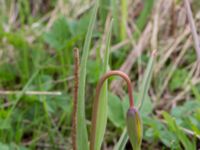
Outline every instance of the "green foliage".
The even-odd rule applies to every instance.
[[[88,68],[87,74],[88,76],[88,82],[91,83],[97,83],[100,77],[101,71],[99,68],[103,65],[101,64],[99,59],[95,60],[88,60],[87,66]]]
[[[57,19],[54,23],[50,31],[51,32],[48,32],[44,35],[45,41],[49,43],[52,47],[59,50],[64,48],[67,44],[69,40],[71,37],[71,31],[69,27],[69,25],[67,21],[64,17],[61,17]]]
[[[184,79],[188,76],[188,71],[185,69],[177,69],[174,74],[172,79],[169,84],[170,90],[173,91],[174,91],[181,88],[183,84]]]
[[[108,99],[109,99],[108,104],[109,108],[108,112],[108,116],[111,121],[115,126],[123,129],[124,127],[125,129],[126,122],[125,124],[126,118],[126,113],[129,107],[129,104],[128,97],[127,95],[123,101],[121,100],[116,96],[110,93],[109,92]],[[147,115],[151,114],[152,110],[153,107],[150,99],[149,96],[147,96],[144,102],[144,103],[140,109],[141,116],[149,116]],[[136,93],[134,93],[134,97],[136,105],[138,102],[138,94]]]
[[[139,36],[141,31],[142,31],[147,23],[149,17],[149,13],[150,15],[153,8],[154,0],[144,0],[144,7],[140,15],[139,16],[139,17],[136,21],[136,26],[138,31],[139,29],[139,32],[134,32],[133,37],[137,39],[138,39]]]
[[[24,23],[29,23],[31,18],[30,16],[29,18],[30,12],[30,6],[28,1],[19,0],[17,7],[19,8],[19,14],[21,26],[22,25],[26,24]]]
[[[102,23],[102,25],[104,25],[107,17],[108,15],[109,10],[110,6],[110,0],[101,0],[100,2],[99,11],[100,19]]]
[[[175,134],[175,133],[167,129],[167,127],[160,121],[155,118],[152,118],[146,117],[142,119],[145,127],[147,128],[144,134],[144,139],[148,141],[150,143],[154,141],[155,145],[159,140],[161,140],[163,144],[172,149],[175,150],[181,149],[181,147],[178,141],[178,139]]]
[[[9,86],[9,82],[12,86],[12,84],[14,81],[16,75],[16,71],[17,70],[13,69],[13,66],[9,64],[4,64],[6,65],[1,65],[0,74],[0,79],[1,77],[0,84],[6,86],[4,85]]]
[[[153,142],[161,140],[163,144],[172,149],[176,150],[181,149],[181,148],[183,144],[184,149],[196,149],[196,140],[195,136],[193,137],[188,137],[188,136],[185,131],[190,131],[191,133],[194,132],[194,135],[199,136],[199,114],[199,107],[200,103],[197,101],[187,101],[183,106],[179,106],[172,109],[171,114],[171,115],[166,112],[163,112],[165,123],[164,123],[160,121],[155,118],[149,118],[147,117],[143,118],[143,122],[147,129],[144,135],[144,139],[150,142],[155,141]]]
[[[187,101],[183,106],[179,106],[172,109],[171,113],[173,117],[175,117],[176,120],[178,125],[191,131],[194,132],[195,135],[200,135],[200,128],[199,130],[200,125],[199,120],[200,122],[199,114],[200,116],[200,102],[198,101]]]
[[[14,144],[9,144],[9,145],[1,143],[0,144],[0,149],[3,150],[9,150],[13,149],[20,150],[29,150],[23,146],[18,146]]]
[[[75,2],[51,0],[43,2],[38,0],[34,1],[16,0],[18,1],[4,0],[0,3],[0,123],[0,150],[24,150],[47,149],[57,150],[65,148],[71,150],[70,135],[71,129],[73,94],[73,64],[72,51],[74,47],[79,47],[82,57],[81,67],[83,71],[80,75],[81,79],[81,94],[79,117],[82,118],[78,121],[79,129],[79,141],[79,149],[88,149],[88,143],[87,134],[90,133],[91,104],[92,102],[96,84],[103,73],[107,70],[108,58],[105,54],[103,62],[99,56],[99,47],[106,45],[109,50],[109,31],[104,36],[103,31],[106,20],[110,14],[113,19],[113,33],[111,37],[111,50],[116,49],[111,55],[112,59],[109,63],[111,69],[119,69],[124,62],[129,52],[137,42],[147,23],[155,23],[154,19],[156,11],[152,11],[157,4],[155,0],[146,0],[140,1],[144,8],[131,10],[135,6],[130,4],[138,2],[129,0],[124,1],[120,0],[100,0],[100,8],[97,19],[94,19],[97,11],[93,12],[94,4],[90,5],[88,1],[77,1]],[[153,75],[153,83],[151,79],[154,61],[150,62],[148,56],[149,48],[145,48],[141,55],[141,64],[134,64],[129,75],[133,84],[135,102],[139,109],[143,122],[144,132],[143,136],[144,144],[144,150],[148,144],[148,149],[167,149],[176,150],[187,149],[191,150],[199,148],[200,126],[200,87],[198,77],[194,72],[195,77],[185,86],[183,83],[188,76],[193,64],[196,60],[196,54],[193,46],[189,47],[186,53],[182,57],[177,69],[172,76],[160,99],[157,99],[157,93],[159,93],[167,76],[178,57],[179,53],[179,49],[184,49],[184,45],[190,36],[186,36],[178,45],[173,53],[161,69]],[[101,96],[101,106],[99,119],[96,144],[99,150],[102,144],[112,149],[119,150],[130,149],[130,144],[127,144],[128,138],[125,119],[127,109],[129,105],[126,93],[122,100],[111,92],[107,93],[107,89],[110,85],[108,81],[108,87],[104,86]],[[166,1],[162,1],[159,8],[164,8],[162,3],[170,3],[166,6],[172,7],[174,13],[168,12],[163,15],[162,9],[158,15],[162,21],[158,29],[157,43],[159,61],[166,56],[162,51],[173,45],[173,37],[170,32],[173,27],[174,34],[177,39],[185,26],[181,26],[181,23],[171,27],[174,21],[172,18],[180,20],[179,10],[183,11],[182,0],[177,0],[173,3]],[[60,91],[63,95],[28,95],[24,93],[28,91],[46,91],[51,92],[56,91]],[[199,0],[195,0],[191,3],[194,12],[193,16],[198,20],[198,12]],[[183,92],[183,89],[187,94],[171,108],[171,104],[175,102],[169,101]],[[127,24],[131,32],[133,32],[133,40],[126,37],[127,31],[125,24]],[[96,57],[87,58],[90,54],[90,48],[97,52]],[[3,94],[6,90],[16,92],[15,94]],[[121,46],[122,39],[127,41],[126,45]],[[156,24],[154,24],[152,34],[156,28]],[[161,113],[163,108],[168,112]],[[108,93],[108,101],[105,99]],[[104,128],[107,122],[107,129]],[[101,39],[106,41],[101,43]],[[138,81],[138,77],[143,80]],[[79,125],[80,122],[85,125]],[[87,107],[84,106],[86,101]]]
[[[76,44],[80,40],[82,40],[87,30],[88,24],[91,16],[90,14],[86,14],[79,20],[70,20],[63,16],[60,16],[53,24],[50,30],[44,34],[44,40],[52,47],[59,51],[64,49],[65,48],[70,48]]]
[[[109,99],[108,104],[109,109],[108,110],[108,116],[110,120],[116,127],[121,128],[123,129],[125,126],[125,111],[123,109],[123,104],[126,104],[122,102],[118,97],[111,93],[109,93],[108,98]],[[128,108],[127,106],[126,109]]]
[[[174,118],[169,115],[168,113],[164,112],[163,115],[166,121],[167,121],[167,125],[168,125],[170,130],[177,133],[176,134],[176,135],[178,139],[182,144],[185,150],[186,149],[195,150],[196,148],[194,140],[193,142],[190,142],[189,138],[188,138],[180,128],[180,126],[178,126]]]

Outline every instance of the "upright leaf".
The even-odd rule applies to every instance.
[[[95,131],[96,139],[95,137],[94,149],[96,150],[100,150],[104,135],[106,127],[107,121],[108,103],[107,94],[108,96],[107,87],[107,82],[106,80],[103,86],[100,94],[100,98],[98,106],[99,106],[97,114],[96,127],[97,130]],[[111,36],[112,26],[112,22],[111,20],[109,31],[107,32],[106,39],[106,48],[103,60],[103,74],[107,72],[108,69],[109,55],[110,42]]]
[[[83,49],[83,53],[81,61],[80,70],[80,75],[81,75],[79,79],[79,85],[77,108],[78,108],[77,115],[77,140],[77,146],[78,150],[87,150],[89,149],[88,142],[88,137],[86,124],[85,113],[85,90],[86,72],[86,67],[89,51],[92,35],[94,27],[98,9],[99,1],[97,0],[93,11],[92,14],[91,19],[89,24]]]
[[[140,31],[138,32],[134,32],[133,37],[136,39],[138,39],[139,35],[139,32],[140,32],[143,31],[144,28],[148,21],[148,19],[150,15],[154,5],[152,4],[154,4],[154,0],[146,0],[142,3],[144,3],[144,7],[141,13],[136,21],[137,30],[138,30]]]
[[[121,32],[120,37],[121,35],[121,40],[124,40],[126,37],[126,29],[127,25],[128,11],[128,0],[121,0],[121,25],[120,30],[121,28],[120,32],[121,30],[120,34]]]
[[[147,94],[150,84],[152,75],[154,60],[155,50],[152,54],[152,55],[148,63],[147,68],[145,72],[142,84],[140,88],[139,96],[138,100],[139,98],[139,106],[138,106],[139,108],[143,106],[142,105],[144,101],[147,97],[148,96]]]
[[[124,149],[129,138],[128,135],[126,127],[123,131],[123,132],[117,144],[115,145],[114,150],[124,150]]]

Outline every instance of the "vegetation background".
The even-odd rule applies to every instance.
[[[73,48],[78,47],[81,55],[84,41],[91,15],[91,9],[94,5],[94,1],[89,0],[0,0],[0,150],[20,150],[71,149],[71,128],[73,97],[73,73],[74,69]],[[152,49],[157,49],[157,57],[153,69],[152,81],[143,107],[141,111],[144,125],[144,137],[141,149],[168,150],[166,149],[179,150],[183,149],[191,150],[200,148],[200,74],[193,42],[183,1],[179,0],[101,0],[91,46],[87,68],[86,105],[86,115],[89,129],[91,122],[91,112],[95,91],[95,87],[102,73],[102,54],[105,50],[106,34],[109,28],[108,21],[113,18],[113,28],[110,51],[110,69],[120,69],[129,75],[132,81],[136,101]],[[124,108],[128,103],[119,99],[127,99],[126,88],[121,80],[112,80],[108,83],[110,88],[108,110],[109,119],[102,149],[113,149],[121,134],[125,125]],[[191,5],[198,32],[200,27],[200,0],[191,0]],[[125,148],[130,149],[130,142]]]

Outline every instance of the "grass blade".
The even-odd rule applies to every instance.
[[[138,31],[139,29],[139,32],[134,32],[133,37],[136,39],[138,39],[141,31],[143,31],[144,28],[148,21],[148,17],[149,17],[153,8],[154,0],[148,0],[144,2],[144,6],[143,10],[140,15],[136,21],[136,26]]]
[[[118,5],[116,0],[111,0],[111,5],[113,20],[114,20],[113,23],[114,21],[113,26],[113,32],[115,33],[113,33],[117,38],[118,34],[119,25],[118,18]]]
[[[114,150],[124,150],[129,137],[128,136],[127,130],[126,127],[123,131],[123,132],[118,142],[114,148]]]
[[[143,81],[141,87],[140,86],[139,101],[138,107],[139,109],[141,108],[143,103],[147,96],[147,94],[150,84],[152,76],[153,66],[155,58],[156,51],[154,51],[153,50],[152,55],[148,63],[148,65],[144,75]]]
[[[126,37],[126,28],[127,24],[128,10],[128,0],[121,0],[121,29],[120,27],[121,31],[120,34],[121,32],[121,40],[123,41]]]
[[[99,1],[97,0],[93,11],[92,14],[91,19],[89,24],[87,33],[83,49],[83,53],[81,61],[80,69],[80,73],[79,84],[78,96],[77,107],[77,129],[77,140],[76,138],[77,148],[79,150],[87,150],[89,149],[88,142],[88,137],[86,124],[85,113],[85,90],[86,72],[86,67],[89,51],[92,35],[92,34],[94,27],[98,9]]]

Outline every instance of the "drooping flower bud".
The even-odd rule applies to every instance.
[[[142,140],[143,132],[142,122],[138,111],[134,108],[129,108],[127,112],[127,130],[133,150],[140,150],[141,148],[141,144]]]

